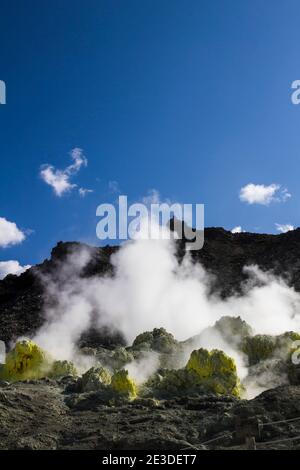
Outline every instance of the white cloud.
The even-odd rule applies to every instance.
[[[79,148],[75,148],[71,150],[70,155],[71,157],[74,161],[74,163],[68,167],[67,167],[66,171],[71,175],[71,174],[75,174],[80,170],[81,166],[87,167],[88,161],[84,155],[83,154],[83,150]]]
[[[42,166],[40,171],[40,175],[44,182],[52,187],[56,195],[60,197],[65,193],[70,191],[78,185],[72,184],[70,180],[72,176],[76,175],[79,171],[82,166],[86,167],[88,162],[86,158],[83,154],[82,149],[78,148],[74,148],[70,153],[73,163],[67,167],[63,170],[57,169],[53,166],[48,164]],[[82,195],[80,191],[79,189],[79,194]]]
[[[281,192],[281,200],[284,202],[288,199],[292,197],[291,193],[288,193],[290,192],[286,189],[288,188],[284,188]]]
[[[40,174],[42,178],[46,183],[52,187],[56,195],[60,197],[65,193],[69,191],[77,185],[69,183],[69,175],[64,172],[66,171],[56,170],[52,165],[47,165],[42,167]]]
[[[240,233],[242,232],[242,228],[241,226],[238,226],[234,227],[231,231],[231,233],[235,234],[236,233]]]
[[[285,202],[291,195],[286,188],[280,190],[281,186],[277,184],[266,185],[250,183],[241,188],[239,195],[240,200],[249,204],[255,204],[268,205],[272,202]]]
[[[278,231],[282,233],[286,233],[286,232],[294,230],[294,226],[290,224],[280,224],[276,223],[275,225],[277,230]]]
[[[0,247],[4,248],[7,247],[11,245],[15,245],[20,243],[25,239],[25,235],[17,226],[14,222],[11,222],[2,217],[0,217]]]
[[[14,260],[11,260],[7,261],[0,261],[0,279],[3,279],[9,274],[19,275],[31,267],[32,266],[28,265],[22,266],[18,261]]]
[[[92,193],[93,193],[93,190],[92,189],[80,188],[79,187],[79,191],[78,189],[79,194],[81,197],[85,197],[87,195],[85,194]]]

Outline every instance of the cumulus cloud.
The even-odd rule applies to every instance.
[[[18,244],[22,242],[25,238],[25,234],[17,227],[16,223],[8,221],[8,220],[2,217],[0,217],[0,247],[5,248],[9,246]]]
[[[286,232],[294,230],[294,226],[290,224],[281,224],[277,223],[275,224],[277,231],[278,231],[282,233],[286,233]]]
[[[284,202],[291,197],[291,195],[286,188],[281,189],[281,185],[277,184],[266,185],[249,183],[240,189],[239,197],[241,201],[252,205],[253,204],[269,205],[272,202]]]
[[[236,233],[242,233],[242,228],[241,226],[238,226],[234,227],[231,231],[231,233],[235,234]]]
[[[9,274],[19,275],[24,272],[32,266],[30,265],[26,265],[22,266],[18,261],[14,260],[10,260],[8,261],[0,261],[0,279],[3,279]]]
[[[49,185],[53,188],[55,194],[59,197],[77,187],[77,185],[71,182],[71,178],[78,173],[81,167],[86,167],[88,163],[86,158],[83,153],[82,149],[78,148],[71,149],[70,155],[73,163],[68,166],[63,170],[57,169],[52,165],[48,164],[42,165],[40,172],[40,176],[45,183]],[[92,190],[81,188],[80,187],[79,192],[81,196],[86,194],[87,192],[91,192]]]

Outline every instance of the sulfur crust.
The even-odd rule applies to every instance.
[[[114,373],[111,380],[111,388],[115,391],[121,394],[127,395],[129,398],[133,399],[137,397],[137,386],[135,382],[132,378],[130,378],[127,370],[123,369]]]

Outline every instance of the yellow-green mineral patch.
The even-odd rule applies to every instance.
[[[13,349],[6,355],[6,363],[0,368],[0,378],[12,382],[30,379],[39,379],[46,376],[48,372],[51,368],[52,362],[51,356],[47,353],[31,340],[25,339],[24,340],[18,341]]]
[[[62,361],[58,360],[54,361],[50,354],[48,353],[31,340],[25,339],[17,342],[12,350],[6,355],[6,362],[0,369],[0,379],[6,380],[12,382],[27,380],[34,380],[46,377],[56,378],[69,375],[77,376],[78,374],[76,369],[72,362],[64,360]]]
[[[191,354],[190,358],[186,366],[186,371],[193,371],[197,376],[199,383],[216,393],[221,394],[231,394],[235,396],[240,396],[241,392],[241,388],[237,373],[235,362],[233,359],[220,350],[215,349],[211,351],[201,348],[198,350],[194,350]]]
[[[217,350],[209,351],[201,348],[192,352],[188,362],[184,368],[175,370],[161,369],[150,378],[145,385],[147,395],[152,392],[154,395],[164,397],[186,395],[187,394],[212,392],[218,394],[225,394],[240,397],[243,390],[238,377],[235,362],[232,358],[226,355],[223,351]]]
[[[133,379],[129,377],[129,374],[127,370],[123,369],[121,369],[113,374],[111,381],[111,386],[114,391],[128,396],[132,399],[136,398],[137,394],[137,386]]]

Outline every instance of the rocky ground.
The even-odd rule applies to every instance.
[[[101,391],[86,391],[76,388],[76,378],[68,376],[56,380],[49,378],[11,383],[0,381],[0,449],[151,449],[160,450],[203,449],[244,449],[247,436],[255,437],[257,448],[276,449],[300,449],[300,384],[300,373],[293,371],[291,384],[267,390],[252,400],[239,399],[230,395],[221,395],[205,392],[174,396],[103,402]],[[198,252],[191,252],[195,262],[199,261],[214,275],[216,280],[213,288],[225,297],[239,289],[244,278],[243,267],[249,264],[256,264],[265,270],[271,269],[277,274],[284,276],[296,291],[300,291],[300,229],[280,235],[232,234],[222,229],[212,228],[205,231],[205,247]],[[71,251],[79,249],[82,245],[75,243],[59,243],[53,250],[50,259],[19,276],[7,276],[0,284],[0,338],[8,344],[20,336],[33,334],[44,322],[43,309],[51,300],[44,295],[42,276],[55,275],[57,268]],[[112,335],[105,330],[99,331],[91,329],[80,340],[79,347],[111,350],[124,345],[124,340],[118,332]],[[86,247],[93,255],[82,276],[101,276],[112,271],[110,256],[119,248],[115,247],[94,248]],[[269,346],[270,338],[258,338],[261,351],[265,352],[265,346]],[[183,245],[178,243],[178,255],[180,259],[184,251]],[[258,367],[254,357],[253,367]]]
[[[191,397],[187,396],[157,402],[150,399],[138,399],[132,402],[112,406],[104,405],[99,401],[97,392],[93,392],[73,395],[65,391],[67,383],[72,382],[73,378],[66,378],[58,382],[48,379],[8,385],[2,384],[0,390],[0,449],[152,449],[161,450],[245,448],[245,429],[251,429],[251,434],[256,436],[257,448],[278,449],[300,449],[300,440],[284,441],[300,435],[300,420],[274,424],[267,423],[300,417],[300,387],[286,386],[264,392],[259,397],[249,401],[236,399],[231,397],[206,394]],[[268,442],[279,440],[283,442],[274,444]]]

